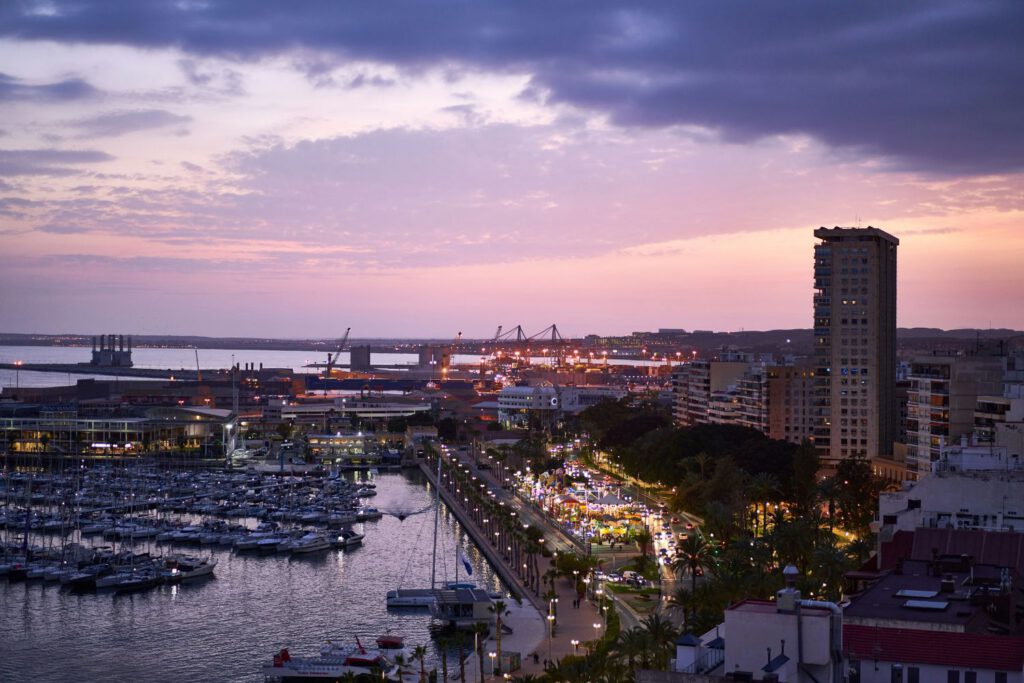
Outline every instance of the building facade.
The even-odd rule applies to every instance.
[[[837,228],[818,228],[813,234],[820,240],[814,249],[814,292],[815,390],[814,441],[824,466],[834,465],[843,458],[876,456],[890,453],[898,434],[898,412],[895,395],[896,351],[896,275],[898,239],[877,228]]]
[[[958,441],[961,436],[970,434],[975,427],[975,415],[979,396],[998,394],[1002,391],[1005,357],[998,355],[932,355],[918,357],[911,363],[907,401],[907,421],[906,428],[907,464],[910,470],[928,472],[931,462],[938,459],[944,445]]]

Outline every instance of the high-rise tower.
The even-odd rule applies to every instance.
[[[895,394],[896,344],[896,255],[899,239],[877,228],[822,228],[814,231],[816,239],[814,268],[815,412],[814,438],[823,466],[833,466],[843,457],[890,455],[898,432],[898,415]]]

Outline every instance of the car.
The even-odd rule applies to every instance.
[[[693,523],[691,522],[687,522],[685,526],[687,530],[692,530],[695,528]]]
[[[663,556],[667,554],[667,548],[663,547],[661,547],[658,552],[658,554]]]
[[[678,535],[678,539],[681,541],[686,540],[689,536],[689,534],[685,532],[680,532]]]
[[[620,574],[614,572],[607,574],[606,579],[612,582],[621,582],[623,578]]]
[[[680,522],[680,518],[678,517],[673,517],[670,521],[674,524],[679,524]]]

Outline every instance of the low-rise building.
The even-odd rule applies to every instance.
[[[1014,458],[1004,449],[986,446],[973,446],[966,443],[946,449],[941,459],[932,464],[932,473],[916,482],[905,482],[901,491],[881,492],[879,500],[880,535],[884,538],[899,530],[908,531],[921,527],[942,528],[940,527],[1024,531],[1024,469],[1020,457]]]

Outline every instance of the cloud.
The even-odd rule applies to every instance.
[[[708,127],[727,140],[744,141],[783,134],[806,134],[833,147],[880,159],[886,165],[943,174],[980,174],[1024,169],[1024,62],[1021,52],[1024,3],[1014,0],[848,4],[798,0],[784,4],[739,2],[691,3],[660,2],[625,6],[610,2],[552,4],[541,0],[511,3],[407,2],[396,5],[325,3],[297,12],[288,4],[225,0],[190,3],[141,3],[134,0],[54,0],[45,13],[34,11],[32,3],[6,3],[0,11],[0,34],[16,38],[179,49],[190,55],[252,60],[283,54],[315,54],[318,74],[355,59],[414,71],[426,67],[479,69],[532,75],[531,85],[523,95],[601,112],[620,125],[650,127],[681,125]]]
[[[72,150],[40,149],[28,150],[0,149],[0,176],[63,176],[72,175],[82,172],[73,166],[84,164],[91,164],[112,161],[114,157],[104,152],[92,150]]]
[[[232,69],[226,68],[216,69],[206,68],[195,59],[179,59],[177,64],[187,79],[192,85],[224,95],[235,96],[245,95],[245,91],[242,74]]]
[[[116,137],[135,132],[182,125],[193,121],[190,116],[177,115],[165,110],[152,110],[144,110],[111,112],[74,121],[70,125],[78,130],[81,138],[93,138]],[[174,132],[180,135],[183,129],[179,129]]]
[[[55,82],[43,84],[31,84],[7,74],[0,73],[0,102],[7,101],[32,101],[53,102],[78,100],[99,96],[101,92],[83,79],[77,78],[70,78]]]

